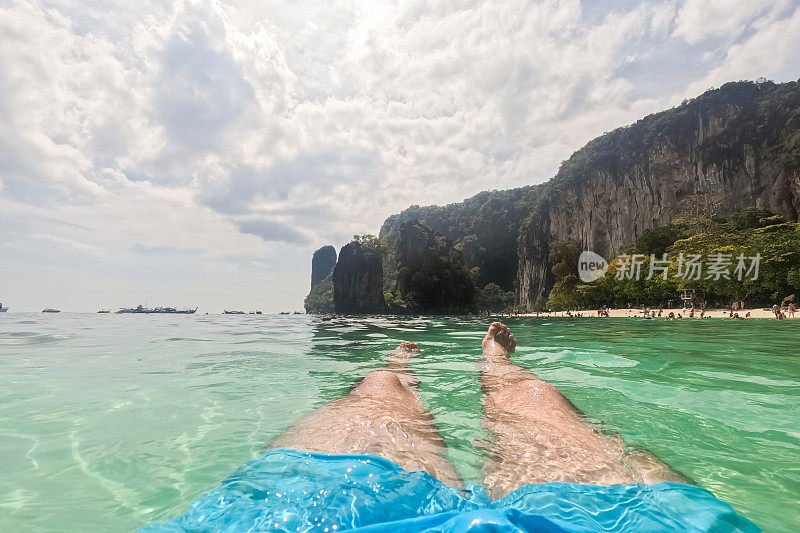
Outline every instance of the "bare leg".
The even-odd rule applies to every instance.
[[[409,357],[419,351],[414,343],[403,343],[390,355],[389,363],[385,368],[368,374],[347,396],[324,406],[309,414],[290,428],[272,444],[270,448],[283,447],[332,454],[367,453],[383,456],[409,471],[424,471],[451,486],[461,488],[462,484],[452,464],[444,458],[445,445],[435,426],[431,414],[426,411],[419,397],[410,389],[416,382],[407,365]]]
[[[539,379],[532,372],[509,362],[508,354],[516,348],[516,339],[504,324],[492,323],[483,342],[483,355],[481,363],[481,382],[486,395],[484,399],[484,422],[487,430],[493,437],[489,460],[484,468],[485,482],[491,495],[496,498],[504,496],[521,485],[560,481],[565,482],[607,485],[662,481],[679,481],[679,475],[671,472],[668,467],[650,455],[641,453],[634,455],[625,452],[621,438],[607,435],[588,422],[566,398],[552,385]]]

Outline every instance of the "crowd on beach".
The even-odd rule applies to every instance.
[[[513,316],[558,317],[580,318],[587,317],[622,317],[652,319],[663,318],[668,320],[687,319],[726,318],[739,320],[749,318],[775,318],[779,320],[790,318],[800,318],[800,314],[794,301],[794,294],[769,308],[747,308],[744,301],[736,301],[724,308],[709,309],[706,302],[695,303],[688,303],[681,308],[666,309],[662,307],[656,308],[643,305],[638,308],[630,306],[626,308],[611,308],[604,306],[594,310],[538,311],[527,313],[517,313]]]

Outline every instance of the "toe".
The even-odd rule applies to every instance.
[[[499,331],[497,337],[501,342],[503,342],[507,341],[510,331],[507,326],[503,325],[505,324],[500,324]]]
[[[398,346],[396,351],[400,352],[411,353],[419,351],[417,344],[412,342],[404,341]]]
[[[502,352],[505,353],[513,351],[516,345],[516,341],[513,336],[509,328],[505,325],[499,322],[495,322],[490,325],[482,344],[484,350],[496,351],[498,347],[502,348]]]
[[[509,328],[505,324],[500,324],[498,333],[495,337],[496,341],[499,343],[510,352],[513,351],[516,345],[516,340],[513,334]]]

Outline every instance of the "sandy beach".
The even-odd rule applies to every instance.
[[[580,314],[580,317],[603,318],[606,317],[598,317],[596,310],[580,310],[576,311],[566,311],[520,314],[515,316],[559,318],[570,318],[569,312],[574,317]],[[761,318],[776,319],[772,309],[757,308],[737,311],[740,317],[745,318]],[[609,317],[614,318],[630,317],[633,318],[642,318],[643,314],[641,308],[617,308],[608,310]],[[707,309],[703,318],[721,318],[730,319],[728,309]],[[676,317],[680,314],[684,318],[688,318],[689,310],[680,308],[671,308],[662,310],[661,318],[668,317],[670,313],[674,313]],[[800,318],[800,311],[795,313],[793,317],[787,314],[786,319],[796,319]],[[694,319],[699,317],[699,311],[696,311]],[[746,317],[747,313],[751,313],[749,317]],[[659,309],[655,308],[657,315]]]

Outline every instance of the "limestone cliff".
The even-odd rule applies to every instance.
[[[370,244],[354,241],[342,247],[338,260],[332,274],[333,284],[333,296],[335,312],[341,314],[353,314],[380,313],[385,311],[385,305],[383,291],[383,276],[382,253]]]
[[[462,252],[465,265],[470,268],[479,267],[483,283],[495,283],[505,290],[514,290],[518,260],[516,244],[520,223],[529,213],[541,186],[528,186],[515,189],[484,191],[462,202],[441,206],[412,206],[386,219],[380,231],[380,237],[387,243],[390,255],[397,246],[400,236],[400,227],[407,222],[418,221],[451,241],[456,249]],[[393,264],[391,257],[386,266],[387,277],[393,277],[389,274]]]
[[[797,221],[800,210],[800,83],[734,82],[708,92],[677,107],[644,118],[630,126],[612,131],[588,143],[563,163],[556,176],[545,184],[509,190],[484,192],[462,202],[445,206],[411,207],[385,221],[380,234],[383,250],[373,259],[346,259],[354,270],[346,268],[341,255],[336,269],[342,282],[339,298],[349,313],[384,308],[378,281],[386,268],[387,292],[397,291],[401,226],[416,220],[453,242],[453,248],[462,253],[465,268],[479,267],[480,273],[475,278],[480,286],[494,282],[503,290],[516,289],[519,305],[529,308],[553,286],[548,257],[551,242],[573,240],[609,259],[649,228],[666,225],[681,216],[723,217],[735,210],[751,207],[766,209],[790,221]],[[417,272],[408,266],[411,277]],[[381,255],[386,266],[379,266]]]
[[[401,225],[396,250],[397,272],[397,296],[405,300],[411,310],[429,313],[442,313],[453,314],[469,312],[473,308],[474,288],[469,271],[464,265],[462,253],[454,248],[448,239],[417,221],[408,221]]]
[[[316,250],[313,255],[312,260],[311,289],[304,302],[304,306],[307,313],[312,314],[326,314],[334,312],[332,272],[336,263],[336,252],[333,246],[328,245]]]
[[[318,283],[331,275],[335,266],[337,257],[334,246],[328,245],[322,247],[315,251],[312,257],[312,263],[311,284],[312,288]]]
[[[722,216],[736,209],[755,207],[767,209],[791,221],[797,221],[800,210],[800,82],[781,84],[740,82],[726,84],[676,108],[649,116],[626,128],[621,128],[597,138],[575,153],[563,164],[555,178],[545,185],[541,195],[531,206],[529,217],[521,225],[518,243],[518,298],[523,306],[532,307],[537,298],[548,291],[552,283],[547,258],[551,241],[576,240],[585,248],[609,257],[649,228],[665,225],[678,216]]]

